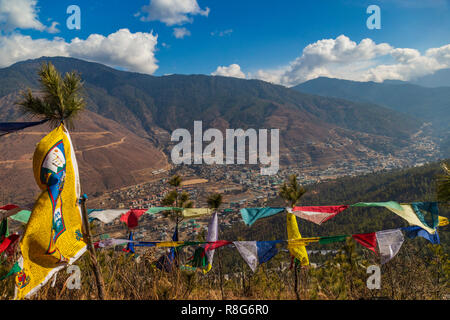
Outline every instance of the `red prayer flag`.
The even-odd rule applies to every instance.
[[[0,245],[0,253],[4,252],[5,250],[10,256],[13,252],[12,251],[14,245],[17,241],[19,239],[19,235],[17,234],[13,234],[8,237],[4,239],[4,240]]]
[[[145,209],[131,209],[120,217],[120,221],[121,221],[127,224],[128,228],[130,229],[134,228],[138,226],[138,221],[139,217],[143,215],[147,210]]]
[[[214,250],[218,248],[232,243],[232,242],[224,240],[219,240],[211,243],[207,243],[205,246],[205,251]]]
[[[376,253],[376,233],[374,232],[375,233],[356,234],[352,235],[353,238],[362,245],[367,248],[371,250]]]

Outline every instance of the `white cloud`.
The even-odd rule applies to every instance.
[[[227,35],[229,35],[234,31],[231,29],[227,29],[223,31],[215,31],[210,33],[212,37],[213,36],[217,36],[216,35],[220,37],[223,37]]]
[[[53,33],[58,33],[61,31],[55,26],[59,25],[59,23],[55,21],[53,22],[52,22],[51,26],[47,28],[47,32],[50,33],[55,34]]]
[[[173,36],[174,34],[175,38],[180,39],[184,38],[186,36],[190,36],[191,34],[189,30],[183,27],[179,28],[174,28],[173,31]]]
[[[38,58],[42,56],[62,56],[78,58],[108,65],[112,67],[119,67],[131,71],[151,74],[155,72],[158,67],[154,53],[156,49],[157,41],[157,36],[152,33],[144,33],[140,32],[132,33],[127,29],[121,29],[107,36],[96,34],[92,34],[85,40],[75,38],[70,42],[66,42],[63,38],[56,37],[52,40],[42,39],[32,39],[31,37],[15,33],[4,37],[0,37],[0,66],[5,67],[22,60]]]
[[[0,0],[0,30],[9,32],[18,29],[36,29],[34,30],[44,31],[46,27],[38,20],[38,11],[36,7],[37,0]]]
[[[418,50],[407,48],[395,48],[386,43],[377,44],[371,39],[363,39],[359,44],[342,35],[334,39],[324,39],[308,45],[303,50],[301,55],[289,64],[274,70],[259,70],[249,75],[250,78],[256,78],[274,83],[291,86],[322,76],[360,81],[376,81],[380,82],[386,79],[408,80],[432,73],[439,69],[450,67],[450,45],[429,49],[423,56]]]
[[[204,10],[200,8],[196,0],[150,0],[149,5],[143,6],[141,10],[142,15],[140,19],[142,21],[160,21],[164,23],[168,26],[177,25],[181,25],[187,23],[192,23],[192,16],[197,15],[208,16],[210,11],[208,7]]]
[[[215,70],[217,71],[212,72],[211,75],[225,76],[227,77],[246,78],[245,74],[242,72],[240,66],[237,64],[232,64],[229,66],[220,66]]]

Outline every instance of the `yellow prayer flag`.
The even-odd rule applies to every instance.
[[[34,206],[23,237],[20,244],[20,248],[22,256],[19,260],[19,264],[22,269],[16,276],[16,284],[15,299],[28,298],[39,290],[56,272],[78,259],[86,250],[86,244],[83,239],[81,210],[78,204],[78,199],[80,195],[80,188],[77,163],[69,134],[62,124],[41,140],[37,146],[33,156],[33,169],[36,182],[42,191]]]
[[[290,241],[288,241],[288,247],[290,254],[299,260],[302,266],[309,265],[309,261],[305,245],[293,244],[291,246]],[[295,215],[289,212],[287,214],[287,226],[288,240],[301,240],[301,235],[298,228],[297,220]]]
[[[185,208],[184,210],[183,208],[182,214],[184,218],[195,218],[203,216],[212,214],[213,211],[211,209],[207,208]]]
[[[440,227],[445,226],[449,224],[448,218],[442,216],[438,216],[439,222],[438,226]]]
[[[424,229],[431,234],[435,234],[435,229],[431,228],[427,226],[421,221],[419,219],[417,215],[414,211],[411,205],[407,204],[400,204],[402,210],[390,207],[387,207],[389,210],[395,213],[407,221],[412,225],[415,225],[420,227]]]

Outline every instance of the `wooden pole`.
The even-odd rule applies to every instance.
[[[105,299],[104,288],[104,281],[97,261],[96,254],[94,246],[92,242],[91,235],[88,218],[86,202],[87,200],[87,196],[85,193],[81,198],[82,215],[83,219],[83,223],[85,227],[85,234],[84,236],[86,240],[88,248],[91,264],[94,274],[97,286],[98,292],[98,297],[101,301]]]

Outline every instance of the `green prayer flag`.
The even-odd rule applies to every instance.
[[[349,238],[349,235],[341,235],[337,236],[330,236],[320,237],[319,240],[319,244],[327,244],[336,242],[340,242],[345,241],[348,236]]]
[[[394,201],[390,201],[386,202],[361,202],[351,205],[353,207],[366,207],[373,206],[384,207],[390,209],[402,211],[403,210],[400,204]]]
[[[10,216],[11,219],[21,222],[25,224],[27,224],[31,214],[31,211],[26,210],[22,210],[17,213],[17,214]]]
[[[0,281],[5,279],[10,276],[22,270],[19,265],[18,262],[16,262],[8,273],[0,278]]]

